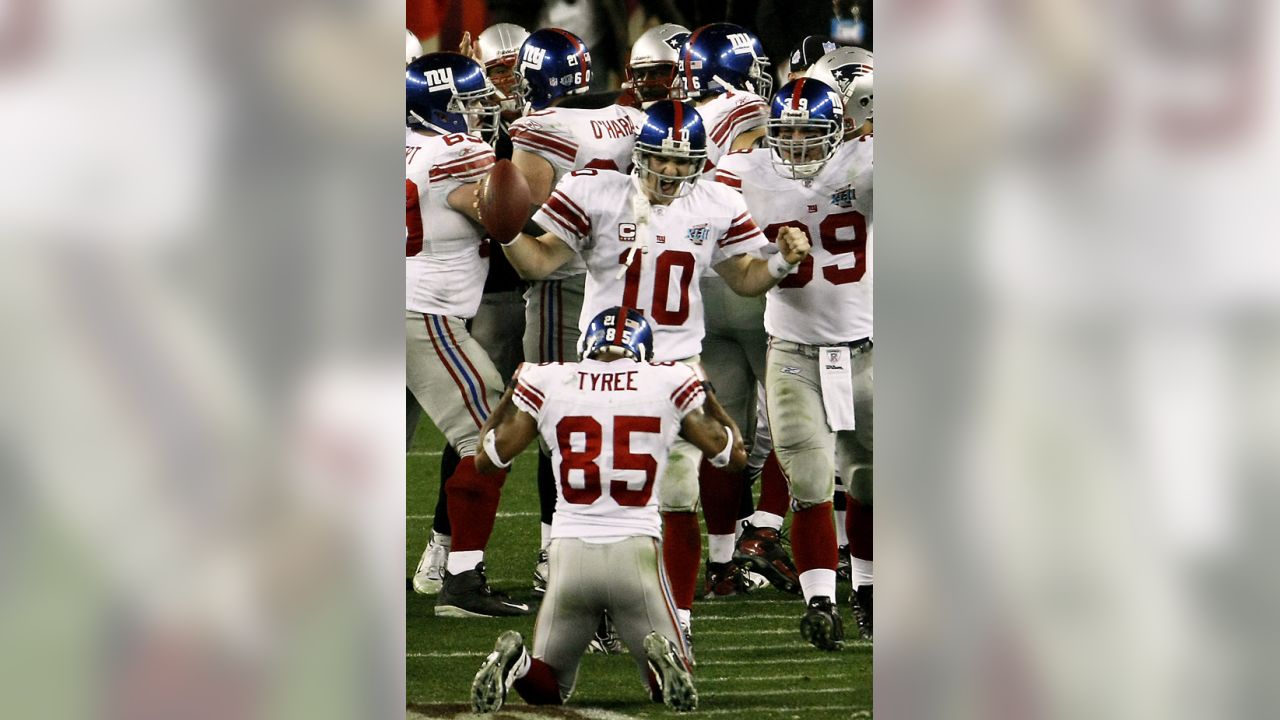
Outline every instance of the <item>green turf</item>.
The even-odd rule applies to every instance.
[[[767,588],[743,597],[695,602],[694,610],[695,679],[700,699],[696,715],[731,718],[793,718],[815,720],[871,717],[872,656],[869,642],[851,641],[842,653],[822,653],[799,637],[798,622],[804,608],[799,598]],[[534,617],[506,619],[450,619],[433,617],[434,596],[420,596],[408,590],[406,679],[409,717],[448,718],[469,716],[471,680],[500,631],[517,629],[531,642]],[[533,605],[531,576],[539,541],[536,459],[531,450],[517,459],[504,488],[497,522],[486,556],[491,584]],[[530,708],[513,692],[497,717],[617,718],[656,718],[674,715],[665,706],[650,704],[631,657],[586,655],[581,666],[576,691],[565,708]],[[425,418],[406,463],[408,515],[406,577],[411,575],[428,539],[439,479],[439,453],[444,441]],[[842,609],[848,636],[857,634],[847,603]],[[847,599],[848,587],[842,585],[839,592]]]

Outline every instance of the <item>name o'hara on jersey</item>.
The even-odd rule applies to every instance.
[[[532,113],[513,122],[510,128],[510,135],[515,148],[543,157],[555,167],[557,180],[567,172],[588,167],[623,170],[629,167],[639,119],[637,109],[614,105],[603,108],[563,108],[555,107]]]
[[[700,353],[705,329],[699,278],[714,266],[730,258],[759,250],[768,245],[739,194],[715,182],[700,181],[685,195],[665,206],[652,205],[643,232],[647,239],[643,252],[633,252],[641,232],[631,202],[636,191],[632,176],[610,171],[582,170],[567,176],[533,217],[537,223],[560,238],[585,261],[588,275],[580,328],[599,312],[620,304],[643,311],[653,328],[655,360],[680,360]]]
[[[741,192],[752,213],[772,241],[783,226],[802,227],[812,242],[810,255],[798,269],[769,291],[765,312],[765,329],[774,337],[804,344],[819,345],[846,342],[873,335],[871,192],[871,143],[852,141],[841,146],[813,180],[783,178],[773,166],[771,150],[760,148],[728,154],[715,169],[715,180]]]

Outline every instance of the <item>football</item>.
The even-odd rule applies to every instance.
[[[530,204],[530,189],[523,176],[510,160],[498,160],[482,182],[478,192],[478,210],[484,226],[490,237],[500,243],[507,243],[516,237],[524,227],[529,216]]]

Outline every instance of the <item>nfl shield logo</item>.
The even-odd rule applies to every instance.
[[[709,237],[710,231],[708,223],[702,223],[689,229],[687,235],[687,239],[696,245],[702,245]]]

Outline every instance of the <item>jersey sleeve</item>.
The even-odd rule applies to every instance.
[[[756,251],[768,245],[768,241],[763,234],[748,211],[744,200],[740,194],[726,189],[723,193],[725,206],[733,213],[728,229],[718,241],[713,261],[713,265],[731,257]]]
[[[754,95],[742,95],[746,99],[717,122],[708,136],[710,141],[726,150],[737,136],[742,133],[765,125],[769,115],[767,106],[764,100]]]
[[[573,173],[562,179],[539,210],[534,213],[533,220],[541,227],[555,234],[576,251],[581,251],[591,237],[591,219],[585,208],[592,175]]]
[[[510,135],[514,148],[534,154],[545,159],[553,165],[562,169],[573,169],[579,146],[570,130],[546,116],[532,115],[515,121],[510,127]]]
[[[512,394],[512,400],[516,407],[537,419],[545,400],[545,395],[538,386],[539,378],[536,370],[537,366],[527,363],[523,363],[518,373]]]
[[[747,154],[744,152],[736,152],[725,155],[714,169],[712,180],[742,193],[742,184],[743,166],[739,159]]]
[[[679,369],[685,370],[678,375],[675,388],[672,392],[670,398],[676,410],[678,419],[682,421],[689,413],[703,406],[706,399],[706,394],[702,382],[692,368],[683,364]]]
[[[496,157],[492,148],[481,140],[466,135],[451,135],[446,137],[447,150],[439,155],[429,169],[429,178],[432,183],[450,183],[463,184],[477,182],[487,174],[496,162]],[[460,138],[457,142],[449,145],[449,138]]]

